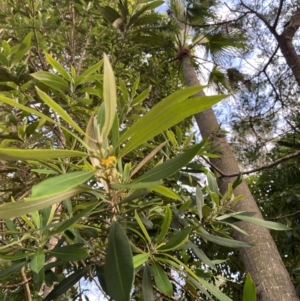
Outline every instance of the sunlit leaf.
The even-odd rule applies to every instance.
[[[87,156],[87,154],[82,152],[69,150],[62,150],[44,149],[40,149],[26,150],[22,149],[4,148],[0,148],[0,159],[9,161],[22,160],[44,160],[57,158],[78,157],[83,157]]]
[[[48,63],[61,75],[68,81],[70,80],[70,76],[66,70],[63,67],[60,63],[53,58],[48,53],[44,52],[44,54]]]
[[[77,171],[49,178],[36,185],[32,186],[32,191],[31,198],[36,198],[59,193],[60,192],[66,191],[83,183],[90,179],[94,174],[96,172],[86,171]]]
[[[248,272],[247,274],[243,290],[243,301],[256,301],[256,292],[255,285],[252,279],[250,274]]]
[[[133,256],[133,260],[134,268],[136,268],[140,266],[145,263],[148,259],[150,255],[151,254],[143,253],[141,254],[140,254]]]
[[[57,103],[52,99],[44,92],[37,87],[36,86],[36,90],[39,96],[54,112],[58,113],[58,114],[63,120],[67,122],[67,124],[71,126],[80,133],[84,135],[85,135],[84,131],[77,125],[66,111]]]
[[[0,219],[4,219],[16,217],[38,210],[51,206],[80,193],[86,190],[82,188],[75,187],[67,191],[61,192],[47,196],[34,198],[28,198],[24,200],[16,202],[11,202],[0,205]]]
[[[33,77],[38,80],[42,83],[51,88],[59,92],[66,91],[64,90],[69,90],[69,86],[67,82],[61,77],[55,74],[49,72],[43,71],[38,71],[38,72],[30,74]]]
[[[105,120],[103,128],[100,129],[103,141],[107,137],[111,129],[114,122],[116,111],[117,100],[116,99],[116,88],[115,77],[110,63],[108,58],[104,53],[104,67],[103,90],[104,105],[105,113]]]

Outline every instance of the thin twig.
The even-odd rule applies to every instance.
[[[201,156],[205,162],[209,164],[214,170],[218,172],[221,176],[217,178],[231,177],[235,177],[241,174],[244,175],[250,174],[255,172],[271,168],[272,167],[276,166],[281,163],[287,161],[296,157],[300,156],[300,149],[292,154],[285,156],[276,160],[269,164],[264,165],[260,167],[255,168],[247,171],[236,173],[231,174],[227,174],[222,171],[213,164],[208,160],[205,157]]]
[[[290,214],[285,215],[272,218],[266,218],[269,220],[276,220],[284,218],[289,217],[296,215],[300,213],[300,210],[299,210],[295,212]]]

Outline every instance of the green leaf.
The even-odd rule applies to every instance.
[[[11,67],[17,63],[22,60],[24,56],[27,52],[29,49],[31,45],[31,40],[32,34],[31,32],[27,34],[27,35],[19,46],[17,51],[12,61]]]
[[[204,233],[203,230],[204,229],[201,229],[200,236],[207,240],[212,242],[216,244],[232,248],[250,247],[253,246],[253,245],[247,242],[239,241],[231,239],[225,238],[218,236],[212,235],[208,233]]]
[[[141,253],[143,254],[140,254],[133,256],[133,260],[134,268],[137,268],[145,263],[148,259],[150,255],[151,254],[145,253]]]
[[[214,175],[210,172],[208,171],[207,175],[208,185],[211,191],[217,194],[218,195],[219,195],[219,191],[216,179]]]
[[[129,138],[131,138],[126,144],[120,155],[123,156],[144,142],[150,139],[188,117],[198,112],[204,111],[225,97],[226,96],[213,96],[193,97],[192,99],[188,99],[188,97],[193,95],[203,88],[199,86],[194,87],[190,87],[176,92],[163,100],[156,105],[147,113],[130,127],[120,138],[119,145]]]
[[[143,272],[142,286],[143,300],[146,301],[154,301],[154,295],[152,286],[151,275],[150,269],[148,264],[147,263],[144,265]]]
[[[45,256],[41,248],[38,248],[34,256],[31,258],[30,265],[31,270],[36,273],[39,273],[44,266],[45,262]]]
[[[107,137],[111,129],[114,122],[116,111],[117,102],[116,93],[116,88],[115,77],[110,63],[108,58],[104,53],[104,67],[103,90],[104,105],[105,113],[105,120],[103,128],[100,129],[101,134],[103,139],[104,141]]]
[[[203,263],[207,265],[211,268],[214,269],[216,268],[215,264],[211,261],[199,247],[193,243],[189,241],[182,247],[185,249],[192,249],[195,254]]]
[[[114,9],[108,6],[102,7],[101,5],[99,8],[100,13],[106,21],[112,24],[115,20],[121,18],[121,15]]]
[[[65,121],[66,121],[68,125],[70,125],[81,134],[85,135],[85,133],[73,120],[67,112],[52,99],[44,92],[37,87],[36,86],[36,90],[40,98],[55,112]]]
[[[43,301],[51,301],[65,293],[68,290],[74,286],[82,277],[86,276],[90,268],[91,267],[87,266],[83,268],[76,271],[70,275],[62,281],[57,285],[54,288],[46,297]]]
[[[201,278],[198,278],[198,280],[202,285],[208,289],[208,291],[221,301],[232,301],[232,299],[227,296],[223,293],[214,285],[208,282]]]
[[[177,249],[181,246],[187,242],[189,235],[192,229],[190,228],[192,227],[187,227],[182,230],[174,235],[168,240],[166,244],[158,248],[159,253],[160,252],[164,252]]]
[[[28,160],[44,160],[60,158],[75,157],[85,157],[88,155],[85,153],[77,151],[65,150],[40,149],[26,150],[22,149],[4,148],[0,148],[0,159],[10,161],[23,160],[21,161]]]
[[[266,228],[275,230],[280,231],[287,231],[292,229],[280,223],[279,223],[268,221],[267,221],[253,217],[251,217],[243,215],[238,215],[230,215],[237,219],[243,221],[252,223]]]
[[[105,280],[107,287],[108,292],[111,297],[116,301],[130,301],[130,293],[132,288],[134,277],[134,269],[131,250],[130,244],[125,232],[121,226],[117,222],[113,221],[109,234],[108,241],[108,246],[106,255],[105,260]]]
[[[135,182],[149,182],[156,181],[161,179],[166,178],[172,175],[180,169],[189,163],[198,153],[203,146],[202,144],[197,144],[192,147],[183,153],[176,157],[166,161],[163,163],[154,167],[154,168],[143,174],[142,176],[135,180]]]
[[[162,242],[169,230],[171,224],[172,218],[172,212],[169,206],[166,206],[165,209],[165,217],[162,226],[161,225],[161,230],[157,238],[156,243],[158,245]]]
[[[85,216],[88,216],[88,212],[89,213],[100,203],[96,202],[95,204],[90,206],[84,210],[83,210],[78,214],[68,219],[63,222],[56,228],[49,233],[49,235],[50,237],[56,234],[61,233],[69,228],[70,228],[81,218]]]
[[[94,171],[78,171],[64,174],[54,177],[49,178],[36,185],[32,186],[32,193],[31,198],[43,197],[61,192],[66,191],[83,183],[90,179],[94,175]]]
[[[160,182],[156,181],[157,182],[143,182],[139,183],[139,182],[134,183],[122,184],[116,183],[112,184],[112,187],[115,188],[120,188],[129,189],[138,190],[147,188],[152,189],[155,187],[159,186]]]
[[[67,199],[80,193],[86,191],[86,189],[75,187],[67,191],[57,193],[49,196],[33,198],[28,198],[24,200],[16,202],[11,202],[0,205],[0,219],[6,219],[21,216],[28,213],[48,207]]]
[[[143,101],[148,97],[151,90],[151,85],[150,87],[146,89],[142,92],[136,97],[132,100],[131,105],[132,106],[136,105]]]
[[[83,76],[87,76],[86,77],[95,73],[98,71],[99,71],[99,70],[103,64],[103,60],[100,61],[94,65],[90,67],[82,73]]]
[[[0,271],[0,280],[7,278],[21,270],[23,266],[24,267],[26,265],[27,261],[22,261],[24,262],[20,262],[13,264],[7,268],[3,270]]]
[[[169,188],[161,185],[160,185],[150,188],[151,190],[156,192],[168,198],[170,198],[176,200],[181,200],[181,197],[176,193]]]
[[[30,257],[34,255],[36,253],[30,252],[32,253],[25,253],[10,255],[4,255],[0,254],[0,258],[4,260],[11,261],[19,260],[22,259]]]
[[[61,127],[67,132],[73,136],[78,140],[84,145],[86,144],[77,136],[71,131],[67,128],[60,126],[62,125],[56,122],[52,119],[44,114],[43,114],[36,110],[30,108],[30,107],[22,105],[13,99],[0,95],[0,101],[5,103],[13,107],[14,108],[18,108],[24,111],[24,112],[28,112],[36,116],[41,117],[42,121],[41,119],[42,122],[47,121],[50,123],[55,124]],[[1,72],[1,68],[0,66],[0,70]],[[42,151],[47,151],[45,150],[44,150]]]
[[[141,229],[149,244],[151,244],[151,239],[143,223],[138,214],[136,210],[135,211],[135,218],[139,225]]]
[[[64,69],[62,65],[48,54],[49,53],[44,52],[44,54],[48,63],[61,75],[68,81],[69,81],[71,77],[70,76],[66,70]]]
[[[32,77],[38,80],[42,83],[51,88],[59,92],[61,92],[64,90],[69,90],[69,86],[67,82],[64,79],[57,75],[49,72],[43,71],[38,71],[38,72],[30,74]]]
[[[172,296],[173,294],[173,287],[166,273],[159,264],[153,261],[152,264],[152,270],[154,278],[155,283],[159,290],[164,294],[168,296]]]
[[[196,190],[196,204],[198,212],[199,218],[200,223],[201,221],[203,216],[202,211],[202,209],[204,205],[204,197],[201,189],[199,185],[197,185]]]
[[[59,248],[55,248],[49,251],[48,253],[57,258],[62,260],[69,261],[78,261],[87,258],[89,255],[87,251],[83,249],[79,248],[83,245],[78,246],[78,244],[74,245],[72,245],[64,246]]]
[[[250,274],[248,272],[247,274],[243,290],[243,301],[256,301],[256,292],[255,285],[252,279]]]

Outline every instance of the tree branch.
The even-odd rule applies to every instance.
[[[201,156],[204,160],[207,163],[216,171],[221,175],[219,178],[230,177],[235,177],[241,174],[244,175],[250,174],[255,172],[271,168],[272,167],[276,166],[281,163],[287,161],[296,157],[300,156],[300,150],[295,152],[294,153],[283,157],[278,159],[273,162],[269,164],[264,165],[260,167],[255,168],[250,170],[238,173],[231,174],[227,174],[222,171],[219,169],[208,160],[205,157]]]
[[[283,218],[290,217],[296,215],[300,213],[300,210],[297,211],[293,213],[281,216],[280,216],[273,218],[268,218],[268,220],[277,220]]]
[[[277,26],[279,19],[282,9],[284,0],[283,2],[283,0],[280,0],[278,9],[277,13],[273,26],[272,26],[275,31]]]

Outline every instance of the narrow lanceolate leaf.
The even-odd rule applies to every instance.
[[[221,301],[232,301],[232,299],[227,296],[218,289],[215,285],[208,282],[201,278],[198,278],[198,280],[202,285],[206,287],[208,291]]]
[[[207,233],[199,232],[200,236],[204,238],[204,239],[212,242],[216,244],[224,246],[233,248],[250,247],[253,245],[247,242],[239,241],[231,239],[225,238],[218,236],[212,235]]]
[[[57,91],[62,92],[63,90],[67,90],[69,89],[69,85],[68,84],[64,79],[57,75],[49,72],[43,71],[38,71],[40,72],[33,73],[30,75],[41,82],[47,86]]]
[[[247,274],[243,290],[243,301],[256,301],[256,291],[255,286],[252,279],[250,274],[248,272]]]
[[[52,99],[44,92],[37,87],[36,86],[36,90],[40,98],[55,112],[69,125],[73,127],[76,131],[84,135],[85,135],[85,132],[77,125],[66,111],[57,103]]]
[[[115,77],[110,63],[108,58],[104,53],[104,68],[103,89],[103,93],[105,113],[105,120],[103,128],[101,129],[100,130],[102,137],[103,141],[107,137],[111,129],[114,122],[116,111],[117,100],[116,99],[116,88]]]
[[[93,74],[97,72],[103,64],[103,60],[100,61],[94,65],[93,65],[83,72],[82,75],[87,77],[88,76]]]
[[[117,222],[113,222],[109,233],[108,242],[108,246],[106,255],[105,260],[105,282],[107,286],[108,294],[116,301],[129,301],[134,278],[134,269],[131,250],[130,244],[125,232],[121,226]]]
[[[176,200],[181,200],[181,197],[176,193],[169,188],[162,185],[159,185],[152,188],[151,189],[151,190],[156,192],[168,198],[170,198]]]
[[[14,261],[22,259],[28,258],[34,255],[36,253],[31,252],[31,253],[18,254],[12,255],[4,255],[0,254],[0,259],[6,260],[9,261]]]
[[[162,242],[169,230],[171,224],[172,218],[172,212],[169,206],[166,206],[165,209],[165,217],[162,226],[161,225],[161,230],[157,238],[156,244],[158,245]]]
[[[211,261],[199,247],[190,241],[187,241],[183,247],[185,249],[192,249],[195,254],[203,263],[207,265],[211,268],[214,269],[216,268],[215,264]]]
[[[172,296],[173,294],[173,287],[166,273],[161,266],[157,263],[153,261],[152,264],[152,270],[154,278],[155,283],[159,290],[164,294],[168,296]]]
[[[60,158],[75,157],[83,157],[87,156],[87,154],[82,152],[77,151],[65,150],[41,149],[25,150],[21,149],[5,148],[0,148],[0,159],[8,161],[23,160],[37,160],[35,161]]]
[[[76,271],[67,277],[57,285],[52,290],[43,301],[51,301],[65,293],[67,291],[75,285],[82,277],[86,276],[90,268],[91,267],[87,266],[83,268]]]
[[[205,110],[226,97],[222,95],[214,96],[193,97],[192,100],[186,98],[196,93],[195,87],[190,87],[175,93],[160,102],[128,129],[120,138],[119,144],[123,143],[126,139],[131,138],[126,144],[120,155],[123,156],[141,144],[150,139],[169,128],[175,125],[186,118],[194,114]],[[202,88],[198,86],[198,91]]]
[[[140,254],[133,256],[133,260],[134,268],[136,268],[144,264],[148,259],[150,255],[147,253],[144,253]]]
[[[151,243],[151,240],[149,235],[144,225],[137,212],[136,210],[135,213],[135,218],[139,225],[141,229],[149,244]]]
[[[202,144],[197,144],[192,147],[183,153],[176,157],[166,161],[163,163],[155,167],[142,175],[142,176],[135,180],[135,182],[150,182],[160,180],[168,177],[172,175],[180,169],[189,163],[197,154],[203,146]]]
[[[79,248],[82,246],[80,245],[79,247],[76,243],[76,245],[70,245],[58,248],[56,248],[49,250],[49,254],[56,257],[57,258],[66,261],[78,261],[87,258],[89,255],[87,251],[83,249]]]
[[[48,54],[49,53],[44,52],[44,54],[48,63],[61,75],[68,81],[70,80],[70,76],[66,70],[64,69],[62,65]]]
[[[49,178],[36,185],[32,186],[32,193],[31,198],[36,198],[59,193],[60,192],[66,191],[83,183],[90,179],[94,175],[93,171],[78,171],[70,173],[64,174],[55,177]]]
[[[216,193],[218,196],[219,192],[219,191],[216,179],[214,175],[210,172],[208,172],[207,175],[208,185],[211,191]]]
[[[189,227],[185,228],[179,232],[173,235],[166,244],[158,248],[159,253],[160,252],[164,252],[177,249],[181,246],[187,242],[191,229],[192,228]]]
[[[80,193],[86,190],[82,188],[75,187],[69,190],[48,196],[34,198],[26,198],[26,200],[19,201],[17,202],[13,202],[7,203],[0,205],[0,219],[6,219],[21,216],[25,214],[51,206],[67,199]]]
[[[24,261],[20,262],[13,264],[7,268],[3,270],[0,271],[0,280],[7,278],[21,270],[21,269],[27,262],[28,261]]]
[[[27,34],[27,35],[19,46],[19,47],[13,59],[12,64],[13,65],[17,63],[22,60],[24,56],[30,48],[31,44],[32,33],[31,32]]]
[[[280,223],[279,223],[268,221],[263,220],[256,218],[243,215],[231,215],[236,219],[252,223],[260,226],[279,231],[287,231],[292,229]]]
[[[52,236],[56,234],[64,232],[64,231],[73,226],[73,224],[77,222],[78,220],[84,216],[88,216],[88,215],[98,204],[98,202],[90,206],[84,210],[83,210],[78,214],[68,219],[61,223],[58,227],[53,229],[49,234],[49,236]]]
[[[198,212],[199,218],[200,223],[201,221],[203,216],[202,212],[202,208],[204,205],[204,197],[201,189],[199,185],[197,185],[196,190],[196,204]]]
[[[148,264],[146,263],[144,266],[143,271],[142,290],[143,296],[143,300],[146,301],[154,301],[154,295],[152,285],[151,274],[150,269]]]
[[[113,189],[114,188],[120,188],[138,190],[147,188],[152,189],[154,187],[156,187],[161,184],[161,183],[157,181],[155,182],[140,182],[142,183],[137,182],[125,184],[118,184],[120,183],[112,184]]]
[[[40,117],[43,121],[47,121],[52,124],[55,124],[61,127],[67,132],[78,140],[81,141],[82,144],[85,145],[83,141],[71,131],[67,128],[66,127],[62,127],[59,123],[54,121],[54,120],[42,113],[27,106],[25,106],[19,103],[13,99],[0,95],[0,101],[9,105],[13,107],[14,108],[18,108],[25,112],[28,112],[36,116]]]

